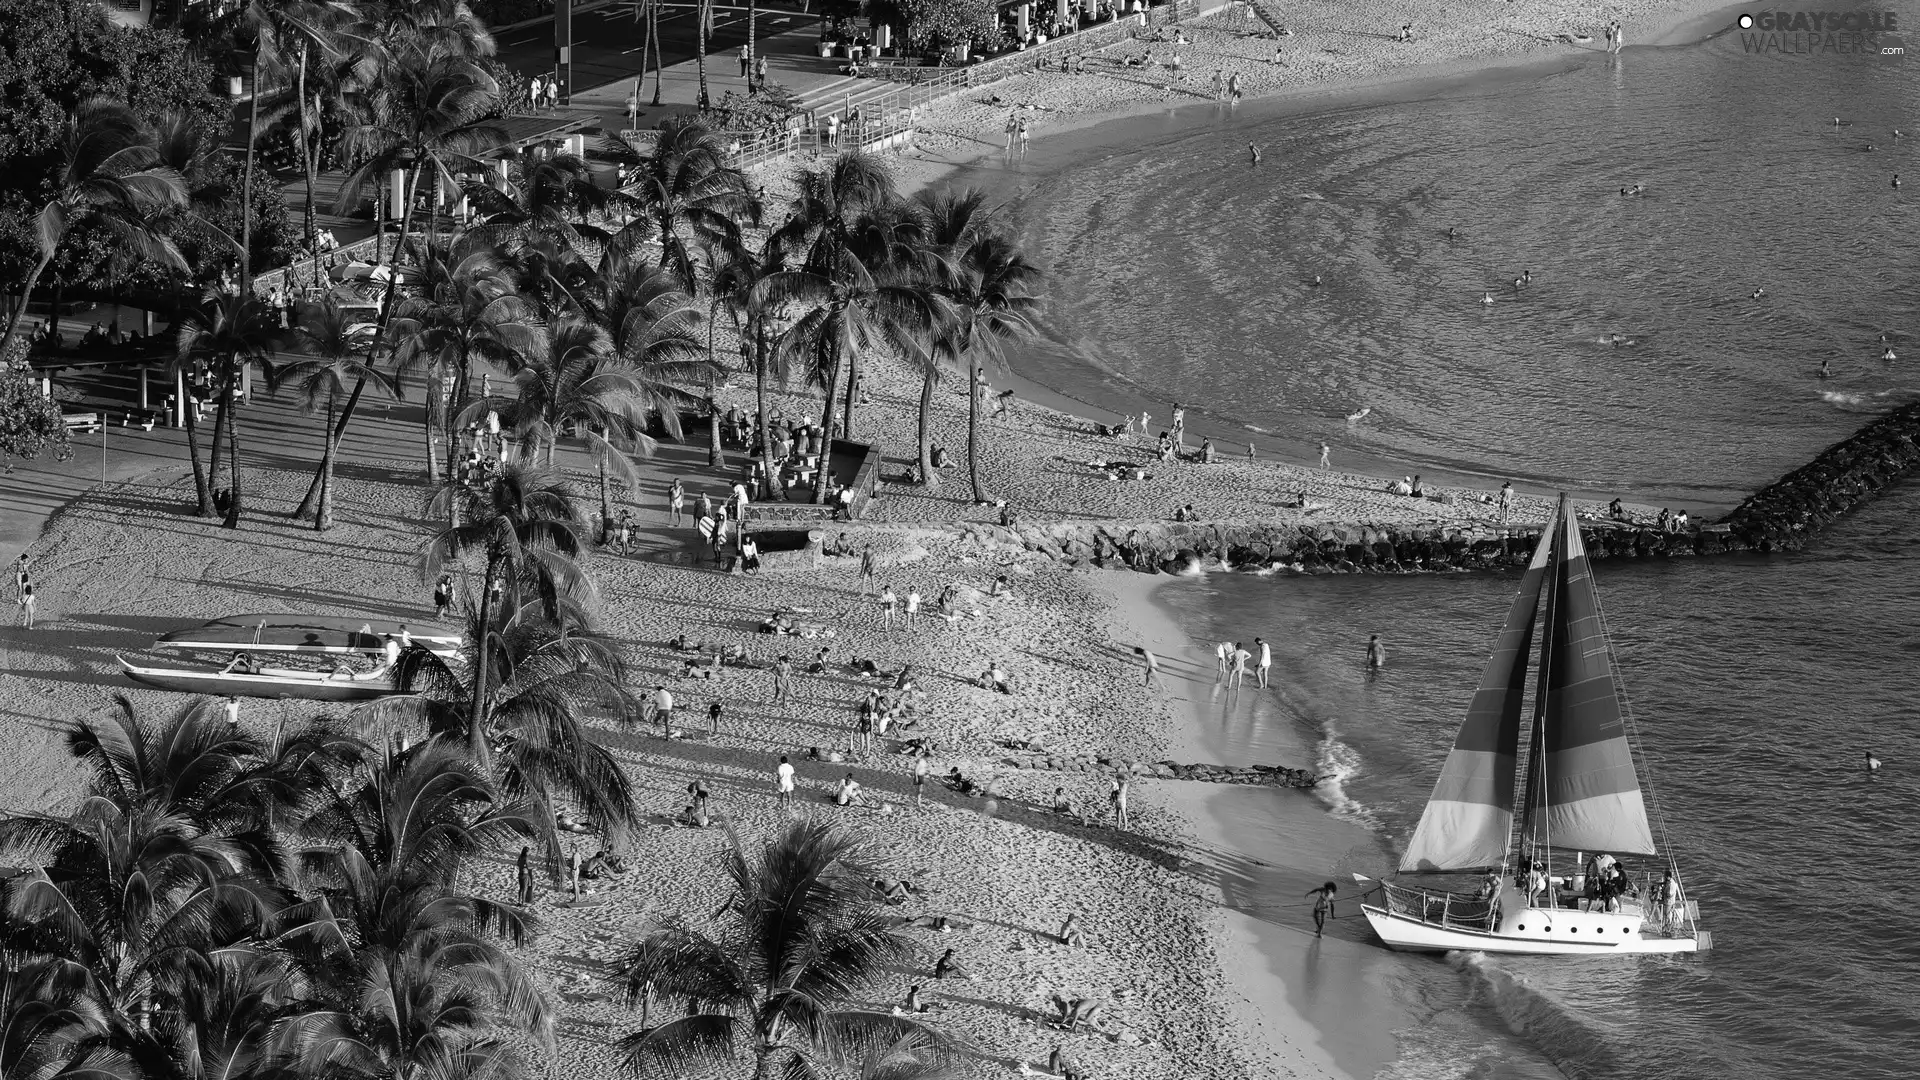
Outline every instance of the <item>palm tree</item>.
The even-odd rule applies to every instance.
[[[357,14],[344,0],[252,0],[245,12],[256,33],[258,48],[256,70],[281,85],[268,99],[266,124],[291,116],[295,149],[301,163],[304,185],[302,229],[307,251],[318,254],[315,189],[326,138],[325,116],[329,102],[337,108],[346,101],[351,83],[372,78],[370,58],[363,46],[357,49],[351,25]],[[256,87],[256,103],[262,90]]]
[[[528,1035],[551,1052],[553,1016],[543,994],[519,960],[495,938],[521,942],[533,924],[520,908],[461,892],[456,884],[466,863],[536,831],[526,806],[505,800],[456,746],[434,738],[377,762],[363,787],[339,791],[303,825],[311,840],[303,856],[320,896],[337,912],[354,949],[351,959],[332,973],[332,1009],[314,1011],[287,1028],[302,1075],[395,1078],[446,1078],[520,1074],[520,1065],[506,1032]]]
[[[645,938],[625,960],[623,979],[629,1004],[661,998],[686,1005],[684,1015],[625,1037],[620,1044],[625,1067],[640,1075],[684,1075],[728,1066],[744,1054],[752,1056],[756,1080],[820,1075],[822,1066],[854,1063],[910,1037],[929,1050],[946,1046],[941,1034],[916,1020],[861,1008],[856,1001],[861,989],[892,965],[911,958],[913,946],[871,900],[872,871],[855,836],[828,823],[795,821],[751,858],[736,838],[721,864],[736,890],[715,936],[676,920]]]
[[[757,221],[757,204],[750,194],[743,174],[728,163],[724,140],[694,118],[673,117],[662,122],[650,150],[623,142],[611,151],[615,157],[638,168],[633,186],[639,215],[614,238],[613,244],[631,247],[648,242],[659,244],[659,266],[671,272],[683,291],[694,295],[699,287],[699,250],[717,245],[738,245],[744,226]]]
[[[463,238],[459,241],[429,248],[424,260],[421,293],[402,302],[397,320],[390,328],[390,336],[398,343],[395,360],[403,371],[425,364],[427,392],[426,425],[429,462],[438,462],[434,432],[436,424],[446,437],[449,460],[453,454],[454,435],[446,430],[447,400],[443,390],[445,374],[453,375],[455,403],[465,398],[473,362],[477,359],[514,371],[530,356],[546,350],[546,335],[538,325],[536,308],[520,294],[507,266],[477,238]],[[429,464],[429,475],[437,475],[437,465]]]
[[[707,44],[711,29],[712,15],[711,0],[696,0],[695,11],[698,22],[696,38],[696,51],[699,90],[697,101],[697,107],[703,111],[711,106],[705,63],[707,54]]]
[[[1043,301],[1033,292],[1042,276],[986,206],[984,193],[975,188],[956,193],[949,189],[938,192],[923,190],[917,195],[930,219],[932,240],[940,252],[938,291],[947,302],[948,318],[935,343],[935,354],[949,363],[965,365],[968,377],[968,470],[975,503],[988,501],[979,479],[978,456],[981,398],[985,360],[1001,361],[1003,342],[1031,334]],[[928,363],[922,393],[919,427],[921,470],[930,486],[937,485],[931,461],[930,436],[932,390],[940,368]]]
[[[498,85],[466,59],[429,53],[431,60],[389,64],[369,92],[355,97],[359,120],[344,134],[343,147],[359,165],[342,184],[335,212],[347,212],[368,188],[396,169],[407,172],[405,203],[400,226],[400,247],[404,247],[410,229],[421,175],[430,165],[437,181],[454,182],[453,167],[482,168],[476,154],[506,142],[506,132],[486,119],[497,103]],[[384,329],[396,309],[393,301],[400,277],[397,273],[390,277],[379,324]],[[437,459],[429,454],[429,480],[438,480]]]
[[[777,377],[783,385],[789,378],[790,368],[770,346],[782,307],[769,299],[762,283],[784,270],[777,246],[764,240],[757,250],[743,246],[733,249],[715,271],[711,287],[724,303],[732,319],[745,361],[756,378],[756,407],[763,466],[771,498],[782,499],[779,472],[773,460],[773,444],[766,398],[770,380]]]
[[[37,211],[32,228],[38,257],[21,290],[22,299],[0,339],[0,356],[11,345],[36,284],[57,253],[65,236],[81,222],[92,222],[104,228],[117,246],[180,271],[187,270],[185,260],[171,240],[147,227],[151,215],[186,203],[186,187],[179,174],[160,164],[149,133],[126,105],[102,97],[85,101],[67,120],[59,150],[61,163],[53,184],[53,196]]]
[[[464,190],[478,212],[486,217],[484,226],[469,230],[497,243],[515,232],[546,230],[571,242],[583,237],[603,245],[612,234],[588,222],[590,214],[632,201],[626,195],[597,185],[587,159],[574,154],[557,154],[547,158],[523,162],[518,182],[506,181],[502,186],[470,180]]]
[[[642,817],[631,780],[611,754],[587,731],[586,720],[597,716],[628,724],[639,717],[638,702],[624,687],[628,671],[611,641],[578,628],[583,621],[579,605],[561,596],[557,624],[541,601],[503,602],[492,611],[494,625],[482,628],[475,612],[470,616],[469,662],[464,672],[421,650],[404,659],[401,674],[407,685],[420,687],[420,696],[383,700],[373,712],[391,722],[412,724],[444,738],[471,740],[470,719],[479,688],[473,674],[482,642],[489,652],[488,671],[498,673],[480,702],[483,729],[493,747],[493,773],[502,792],[527,804],[534,834],[543,839],[551,865],[557,869],[559,852],[556,813],[570,803],[601,828],[611,844],[619,845]]]
[[[324,407],[323,447],[314,529],[323,532],[332,525],[334,465],[345,428],[367,385],[395,400],[402,396],[398,377],[374,367],[370,359],[374,344],[374,328],[357,321],[329,294],[318,304],[301,306],[293,333],[294,345],[305,357],[283,364],[269,383],[275,393],[287,381],[295,384],[303,412],[310,414]],[[302,519],[307,511],[305,502],[290,515]],[[342,413],[336,426],[336,412]]]
[[[465,697],[467,712],[465,731],[473,758],[489,773],[492,767],[486,731],[495,695],[490,676],[501,618],[495,596],[507,602],[506,611],[517,611],[528,586],[553,611],[561,594],[570,594],[586,583],[576,559],[589,548],[568,482],[560,474],[513,462],[474,487],[450,484],[436,493],[428,511],[436,517],[452,516],[447,505],[456,500],[465,505],[460,524],[437,533],[424,547],[425,579],[436,579],[446,560],[472,553],[481,557],[483,570],[473,654],[471,691]]]
[[[0,1076],[25,1080],[121,1080],[132,1073],[126,1056],[100,1045],[109,1030],[108,1016],[91,994],[91,983],[85,966],[48,957],[21,962],[11,957],[0,969]]]
[[[204,356],[212,373],[217,403],[217,415],[209,472],[217,483],[223,431],[226,437],[229,460],[228,498],[223,527],[236,529],[242,510],[238,426],[234,413],[247,369],[257,365],[272,379],[273,366],[269,360],[281,336],[277,315],[248,289],[239,294],[207,293],[197,305],[186,310],[179,318],[175,353],[180,360]]]
[[[931,246],[924,214],[894,193],[891,174],[879,160],[858,152],[840,155],[824,170],[803,174],[789,221],[771,239],[779,252],[799,251],[799,267],[771,275],[761,286],[761,303],[800,305],[806,312],[782,335],[778,347],[786,359],[805,356],[826,391],[821,425],[830,446],[835,434],[834,414],[842,385],[847,396],[846,433],[850,438],[860,355],[877,346],[911,356],[920,356],[943,307],[933,287],[937,254]],[[823,459],[815,499],[825,501],[830,470]]]

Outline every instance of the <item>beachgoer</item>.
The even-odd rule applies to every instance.
[[[17,604],[20,610],[21,625],[27,629],[32,629],[34,620],[35,608],[35,595],[33,586],[30,580],[22,583],[19,587],[19,595],[17,599]]]
[[[1497,506],[1500,523],[1505,524],[1512,508],[1514,497],[1511,481],[1505,481],[1499,490],[1497,498]]]
[[[454,578],[450,573],[443,573],[437,581],[434,592],[434,600],[436,611],[436,618],[444,618],[453,603]]]
[[[228,696],[224,703],[224,712],[230,725],[237,725],[239,718],[239,699],[234,696]]]
[[[1062,944],[1072,947],[1083,947],[1086,943],[1086,934],[1079,922],[1077,913],[1070,913],[1062,925],[1056,936]]]
[[[1261,162],[1261,154],[1257,146],[1253,143],[1249,143],[1248,147],[1250,155],[1250,166],[1258,166]]]
[[[856,780],[853,773],[848,772],[842,780],[834,797],[834,801],[837,806],[844,807],[860,805],[860,786]]]
[[[1131,773],[1121,773],[1110,780],[1109,801],[1114,814],[1116,827],[1124,830],[1130,827],[1130,816],[1128,806],[1128,796]]]
[[[1248,672],[1248,664],[1252,657],[1252,653],[1241,644],[1236,643],[1231,658],[1233,666],[1229,685],[1238,686],[1244,685],[1244,680]]]
[[[926,748],[924,744],[916,751],[912,768],[912,780],[916,809],[923,804],[923,791],[930,771],[930,767]]]
[[[674,704],[674,699],[670,691],[663,685],[658,685],[652,697],[652,701],[655,711],[655,716],[659,721],[662,727],[662,735],[671,736],[671,723]]]
[[[534,879],[530,863],[530,846],[524,844],[517,860],[516,877],[516,897],[519,904],[524,907],[529,906],[533,903],[535,894]]]
[[[1334,898],[1338,888],[1334,882],[1328,881],[1321,886],[1304,894],[1308,897],[1314,898],[1313,917],[1316,928],[1316,936],[1322,936],[1326,920],[1334,915]]]
[[[668,492],[668,501],[672,527],[679,527],[682,522],[685,500],[685,490],[683,482],[676,478],[671,485]]]
[[[1367,666],[1371,669],[1378,669],[1384,667],[1386,656],[1386,650],[1378,635],[1371,635],[1367,647],[1366,658]]]
[[[1269,678],[1272,661],[1270,645],[1261,638],[1256,636],[1255,643],[1257,650],[1256,679],[1258,688],[1267,688],[1269,684]]]
[[[861,590],[860,594],[863,598],[872,589],[875,572],[875,563],[871,543],[864,547],[859,568],[859,578]]]
[[[14,569],[15,569],[16,601],[23,593],[24,587],[29,581],[29,555],[23,551],[17,558]]]
[[[708,712],[710,724],[710,735],[717,735],[721,719],[724,712],[724,706],[721,701],[716,700],[710,704]]]
[[[1320,445],[1319,460],[1319,466],[1324,470],[1330,469],[1330,446],[1323,441]]]
[[[1136,647],[1135,652],[1142,657],[1145,675],[1144,686],[1151,687],[1155,686],[1158,667],[1157,657],[1150,651],[1142,647]]]
[[[1247,445],[1246,460],[1249,463],[1254,463],[1257,459],[1256,449],[1253,443],[1249,442]]]
[[[969,980],[970,976],[955,958],[956,950],[949,947],[937,961],[933,970],[933,976],[937,979],[955,978]]]
[[[1071,801],[1063,787],[1056,787],[1050,807],[1053,812],[1070,815],[1073,813]]]
[[[778,707],[791,703],[792,699],[791,681],[792,677],[792,668],[789,656],[781,653],[773,667],[774,685],[773,706]]]
[[[910,589],[905,599],[904,610],[904,628],[908,631],[914,630],[916,625],[922,598],[916,589]]]
[[[891,630],[893,623],[899,599],[890,586],[883,586],[878,601],[882,613],[883,631]]]
[[[795,785],[795,771],[787,755],[781,755],[775,773],[777,804],[784,809],[789,808]]]

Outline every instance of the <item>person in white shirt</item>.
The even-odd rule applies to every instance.
[[[921,597],[917,590],[910,590],[905,599],[905,613],[904,626],[909,632],[915,628],[917,617],[921,602]]]
[[[848,806],[861,805],[860,798],[860,786],[854,778],[853,773],[848,773],[841,783],[835,797],[836,805],[844,807]]]
[[[1257,686],[1261,688],[1268,688],[1270,671],[1272,661],[1270,645],[1261,638],[1256,637],[1255,642],[1257,649],[1256,678]]]
[[[795,771],[786,755],[782,755],[775,771],[777,802],[783,808],[789,808],[795,785]]]
[[[662,726],[663,734],[670,735],[672,714],[674,706],[674,698],[664,685],[656,687],[653,697],[656,715]]]

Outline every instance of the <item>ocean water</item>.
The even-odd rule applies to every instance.
[[[1920,152],[1892,129],[1920,128],[1919,60],[1747,55],[1729,35],[1699,44],[1592,57],[1396,100],[1184,109],[1062,137],[1000,179],[1060,297],[1051,340],[1016,359],[1025,375],[1102,407],[1165,412],[1177,396],[1212,434],[1250,433],[1274,452],[1304,460],[1327,437],[1342,457],[1442,475],[1500,476],[1699,508],[1724,507],[1916,392],[1914,209]],[[1920,633],[1920,484],[1888,492],[1796,556],[1597,565],[1599,589],[1671,842],[1717,948],[1701,956],[1610,960],[1393,957],[1422,1019],[1402,1035],[1391,1077],[1911,1077],[1920,1066],[1920,934],[1905,910],[1919,885],[1920,733],[1912,691]],[[1354,858],[1386,870],[1417,819],[1516,584],[1506,575],[1300,578],[1216,575],[1174,585],[1167,600],[1196,641],[1263,636],[1276,644],[1275,688],[1224,706],[1215,736],[1255,758],[1304,741],[1333,782],[1320,789],[1329,811],[1370,828],[1379,848]],[[1389,643],[1388,668],[1368,679],[1360,661],[1370,632]],[[1869,749],[1888,763],[1876,777],[1862,768]],[[1259,170],[1245,165],[1247,142],[1265,149]],[[1883,335],[1908,356],[1882,363]]]

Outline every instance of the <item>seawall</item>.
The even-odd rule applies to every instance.
[[[1417,572],[1497,570],[1525,563],[1544,523],[1517,524],[1499,528],[1448,524],[1286,523],[1251,521],[1215,523],[1052,521],[1001,526],[972,522],[959,526],[963,534],[987,546],[1023,548],[1063,562],[1155,573],[1184,573],[1210,564],[1240,570],[1287,570],[1298,573]],[[1666,531],[1639,524],[1583,515],[1583,532],[1590,557],[1597,559],[1668,558],[1798,550],[1846,512],[1899,480],[1920,463],[1920,402],[1882,416],[1755,494],[1719,522]]]

